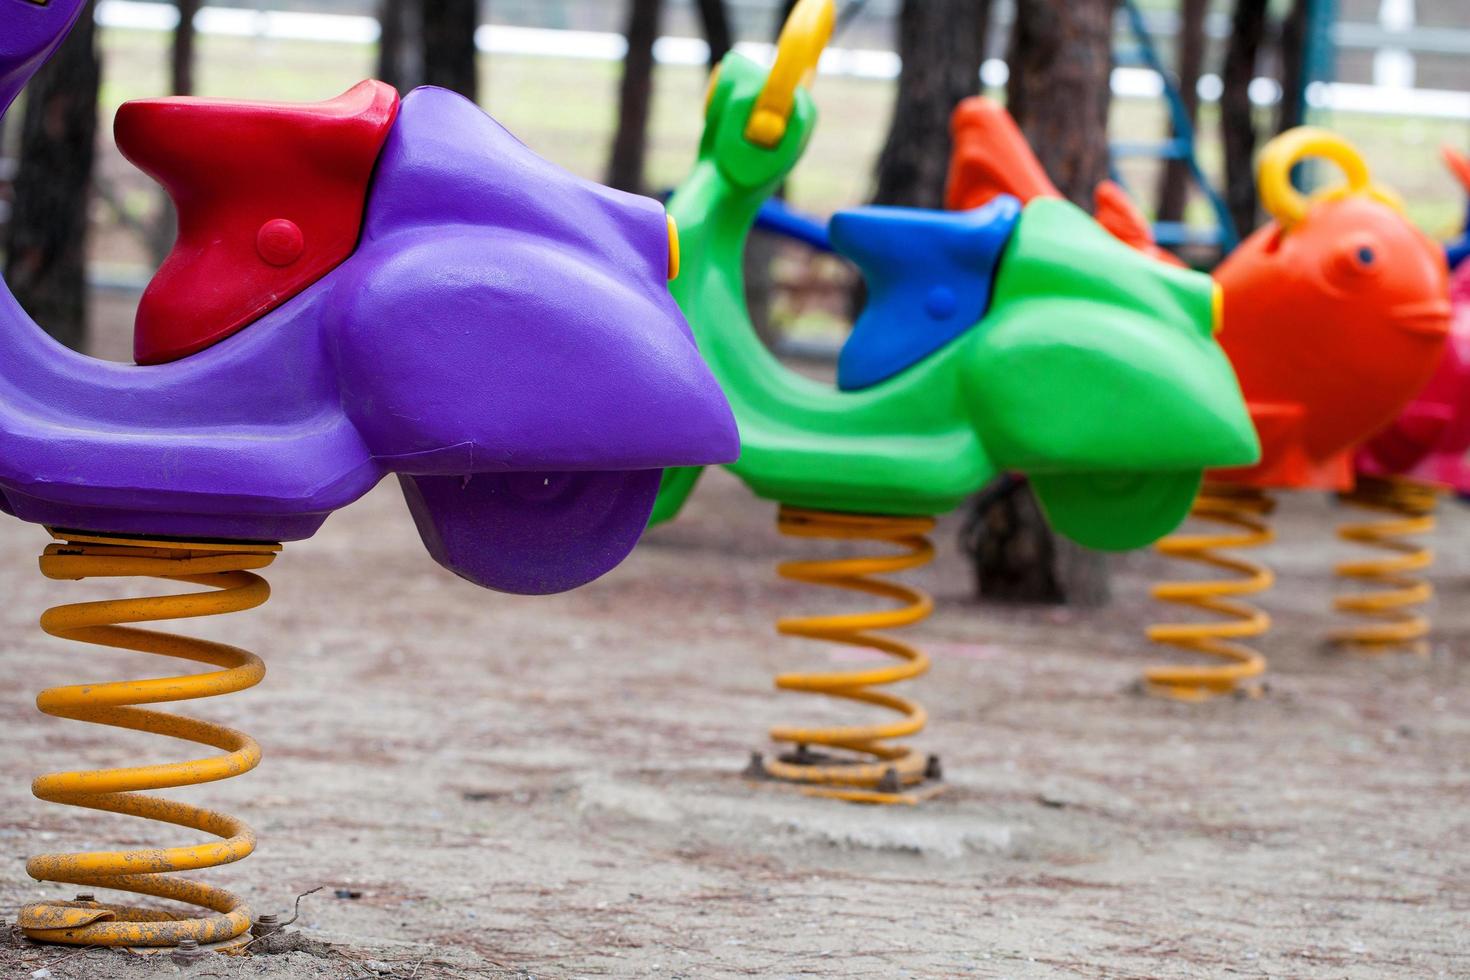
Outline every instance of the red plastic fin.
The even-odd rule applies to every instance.
[[[1115,237],[1126,244],[1160,261],[1180,266],[1185,264],[1171,253],[1159,247],[1155,241],[1152,227],[1124,188],[1112,180],[1104,180],[1098,184],[1094,191],[1094,218]]]
[[[1445,143],[1441,148],[1441,153],[1443,160],[1465,190],[1470,194],[1470,158],[1457,149]]]
[[[1036,197],[1061,197],[1013,119],[1004,107],[984,96],[973,96],[960,102],[950,119],[953,147],[947,186],[946,207],[952,210],[965,210],[980,206],[1001,193],[1011,194],[1025,203]]]
[[[1344,451],[1329,457],[1315,468],[1313,476],[1314,484],[1311,488],[1339,492],[1348,492],[1354,488],[1356,480],[1351,451]]]
[[[1318,472],[1319,464],[1314,463],[1303,442],[1305,411],[1298,403],[1260,403],[1252,400],[1247,405],[1256,434],[1261,440],[1261,460],[1251,465],[1207,472],[1207,479],[1265,488],[1314,489],[1335,489],[1335,485],[1323,486]]]
[[[372,169],[398,111],[397,91],[381,82],[365,81],[333,100],[304,105],[179,98],[132,101],[120,107],[115,122],[116,143],[127,158],[165,187],[180,214],[177,241],[142,296],[135,323],[135,360],[142,365],[182,358],[226,338],[302,291],[348,257],[357,245]]]

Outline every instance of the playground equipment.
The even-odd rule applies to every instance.
[[[1357,445],[1383,427],[1430,378],[1443,351],[1449,318],[1444,253],[1403,217],[1391,192],[1373,183],[1361,155],[1341,138],[1321,130],[1300,128],[1278,136],[1260,153],[1259,172],[1262,203],[1274,219],[1243,242],[1213,274],[1225,297],[1221,342],[1240,379],[1262,447],[1261,461],[1249,467],[1215,470],[1201,492],[1192,516],[1230,529],[1218,534],[1177,534],[1158,543],[1160,553],[1234,573],[1231,579],[1163,583],[1153,591],[1156,598],[1224,617],[1211,622],[1159,624],[1147,631],[1154,642],[1225,661],[1223,665],[1154,667],[1145,672],[1146,688],[1153,693],[1189,701],[1257,689],[1267,661],[1242,641],[1267,631],[1270,617],[1243,600],[1271,586],[1271,571],[1233,552],[1271,542],[1269,490],[1280,488],[1347,490],[1352,486],[1352,452]],[[1058,194],[1008,114],[979,100],[970,100],[957,111],[949,200],[952,206],[975,206],[1008,191],[1024,200]],[[1099,188],[1099,219],[1121,240],[1157,255],[1145,222],[1106,184]],[[1348,181],[1306,197],[1290,185],[1292,166],[1313,156],[1341,167]]]
[[[1214,272],[1225,291],[1227,314],[1221,341],[1237,370],[1263,444],[1263,460],[1255,467],[1216,474],[1221,483],[1263,494],[1275,488],[1351,490],[1353,450],[1395,416],[1432,376],[1443,352],[1448,331],[1447,273],[1442,251],[1404,217],[1392,193],[1372,183],[1366,163],[1349,143],[1323,130],[1300,128],[1281,135],[1263,149],[1258,166],[1262,204],[1274,220],[1251,237]],[[1190,699],[1243,689],[1266,665],[1250,661],[1248,667],[1154,669],[1145,676],[1153,690]],[[1293,165],[1312,156],[1324,159],[1343,169],[1347,183],[1305,197],[1289,183]],[[1194,637],[1173,645],[1213,654],[1216,641],[1198,625]],[[1191,604],[1176,582],[1155,594]],[[1252,618],[1252,633],[1225,633],[1227,640],[1265,630],[1269,618]],[[1270,586],[1255,575],[1232,598]],[[1166,643],[1183,638],[1166,630],[1150,637]]]
[[[1415,540],[1434,531],[1437,502],[1442,491],[1470,492],[1470,467],[1465,458],[1470,449],[1470,266],[1462,266],[1451,275],[1450,292],[1453,312],[1446,350],[1430,382],[1390,426],[1365,443],[1355,457],[1357,475],[1355,488],[1338,496],[1343,503],[1383,516],[1373,521],[1344,523],[1337,532],[1342,539],[1390,553],[1384,557],[1347,561],[1336,566],[1337,575],[1369,587],[1370,591],[1339,596],[1334,605],[1342,612],[1366,618],[1369,622],[1333,631],[1329,639],[1342,649],[1371,653],[1401,650],[1425,654],[1430,625],[1418,609],[1433,596],[1432,584],[1419,576],[1433,564],[1433,552]]]
[[[931,608],[922,593],[878,578],[929,561],[931,517],[952,509],[1004,469],[1028,472],[1050,519],[1062,532],[1097,548],[1129,548],[1153,541],[1184,518],[1204,467],[1251,461],[1258,450],[1233,374],[1213,338],[1219,303],[1207,277],[1154,263],[1118,241],[1065,201],[1001,198],[967,213],[874,207],[841,212],[830,221],[831,243],[862,268],[870,299],[841,355],[836,389],[788,370],[759,343],[744,306],[740,264],[756,213],[798,162],[816,121],[812,99],[796,82],[813,69],[831,22],[831,0],[802,0],[782,33],[775,68],[769,73],[737,54],[728,55],[711,84],[697,164],[668,203],[682,233],[684,273],[671,287],[736,412],[742,435],[742,457],[729,468],[758,496],[780,503],[779,529],[803,538],[888,542],[902,549],[900,556],[790,563],[780,575],[898,601],[896,612],[781,620],[778,631],[875,649],[902,661],[894,668],[779,676],[775,685],[897,711],[896,722],[836,728],[780,727],[771,736],[794,747],[775,761],[755,760],[753,774],[795,782],[811,792],[865,802],[915,802],[938,767],[909,747],[889,743],[923,728],[925,713],[915,702],[874,688],[922,674],[929,664],[922,652],[875,631],[917,623]],[[667,472],[654,520],[673,518],[696,483],[698,469]]]
[[[1448,168],[1465,190],[1470,194],[1470,158],[1456,149],[1447,145],[1442,148],[1442,156]],[[1459,238],[1445,247],[1450,268],[1457,269],[1470,254],[1470,206],[1467,206],[1466,219]]]
[[[512,593],[545,593],[572,588],[611,569],[637,542],[654,502],[661,466],[730,460],[738,453],[734,421],[665,285],[676,259],[674,231],[657,203],[585,183],[538,158],[469,102],[443,90],[421,89],[404,98],[371,81],[326,104],[290,106],[173,99],[129,103],[117,115],[118,145],[168,188],[180,210],[180,239],[139,304],[136,366],[102,362],[65,350],[45,336],[5,290],[0,298],[0,509],[52,531],[40,565],[47,578],[150,577],[204,586],[205,592],[58,606],[41,623],[54,636],[208,664],[207,673],[48,689],[37,702],[50,715],[186,739],[225,753],[184,762],[42,775],[34,785],[40,799],[190,827],[222,839],[202,846],[37,855],[27,866],[33,878],[84,887],[77,901],[43,901],[20,910],[18,925],[32,939],[76,945],[242,944],[252,913],[239,895],[170,873],[218,866],[250,855],[255,837],[240,819],[144,792],[229,778],[256,766],[261,748],[245,733],[143,706],[232,693],[260,682],[265,666],[249,651],[130,625],[240,611],[264,603],[270,591],[260,575],[286,541],[310,537],[328,515],[395,473],[431,556],[471,582]],[[0,110],[62,40],[84,0],[0,6]],[[94,901],[97,886],[199,906],[192,916]]]
[[[1176,75],[1165,68],[1149,30],[1142,10],[1134,0],[1124,0],[1121,10],[1133,42],[1132,47],[1116,48],[1112,54],[1115,66],[1138,65],[1156,73],[1167,109],[1171,132],[1169,137],[1160,141],[1111,141],[1110,156],[1114,162],[1129,157],[1181,162],[1186,169],[1190,181],[1198,190],[1211,210],[1216,224],[1201,234],[1193,231],[1183,222],[1158,222],[1152,229],[1152,239],[1164,246],[1206,244],[1218,247],[1224,255],[1238,244],[1237,228],[1222,195],[1205,176],[1196,152],[1195,133]],[[1122,190],[1122,178],[1115,164],[1111,168],[1114,183]]]

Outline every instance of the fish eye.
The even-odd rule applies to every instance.
[[[1327,261],[1327,270],[1330,276],[1345,286],[1377,276],[1382,270],[1381,243],[1367,235],[1357,235],[1328,254]]]

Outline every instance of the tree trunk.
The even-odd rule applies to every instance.
[[[201,0],[175,0],[179,20],[174,32],[170,54],[171,93],[176,96],[192,96],[195,89],[194,71],[196,60],[195,50],[197,34],[194,21],[201,6]],[[161,187],[155,193],[157,204],[152,216],[138,222],[144,242],[155,265],[161,262],[168,253],[176,237],[177,219],[173,202]]]
[[[1115,0],[1018,0],[1009,54],[1008,107],[1054,183],[1073,202],[1090,209],[1094,187],[1108,176],[1107,122],[1110,104],[1111,32]]]
[[[1226,201],[1240,235],[1245,237],[1257,226],[1259,213],[1253,162],[1257,136],[1248,88],[1255,75],[1259,52],[1264,39],[1268,0],[1236,0],[1232,22],[1232,35],[1227,49],[1222,79],[1223,87],[1220,103],[1220,126],[1224,152],[1226,179]]]
[[[902,63],[892,118],[877,168],[874,204],[942,208],[951,147],[949,119],[959,100],[978,93],[984,28],[989,6],[968,0],[904,0],[898,20],[898,47]]]
[[[961,548],[972,557],[978,595],[1004,601],[1062,603],[1080,606],[1100,606],[1109,600],[1109,582],[1104,556],[1057,537],[1050,531],[1038,502],[1023,478],[1003,475],[976,499],[961,533]]]
[[[1306,69],[1305,62],[1309,0],[1295,0],[1281,24],[1280,51],[1280,77],[1282,96],[1279,106],[1276,127],[1277,134],[1303,124],[1305,117],[1305,106],[1303,102],[1303,77]]]
[[[608,168],[608,183],[613,187],[637,193],[643,193],[648,123],[652,97],[654,63],[653,46],[659,34],[663,2],[659,0],[630,0],[625,35],[627,46],[619,94],[618,120]]]
[[[978,22],[979,32],[978,45],[982,66],[984,61],[988,56],[991,37],[992,18],[994,5],[993,0],[976,0],[975,5],[976,9],[974,15]]]
[[[732,35],[727,6],[725,0],[697,0],[698,10],[709,49],[708,66],[711,70],[719,65],[732,46]]]
[[[1095,185],[1108,176],[1107,120],[1110,103],[1111,34],[1114,0],[1018,0],[1009,51],[1008,107],[1059,190],[1080,206],[1090,207]],[[1109,598],[1105,557],[1053,535],[1026,480],[1004,475],[975,500],[962,543],[973,559],[979,595],[1010,600],[1097,605]]]
[[[424,17],[423,7],[425,0],[383,0],[379,9],[380,33],[377,78],[405,93],[425,83],[423,23]]]
[[[1205,49],[1205,22],[1210,0],[1181,0],[1179,33],[1177,40],[1176,75],[1185,113],[1192,127],[1197,127],[1199,102],[1198,85],[1202,71]],[[1160,186],[1157,211],[1159,220],[1175,222],[1183,219],[1190,177],[1188,166],[1181,160],[1169,160],[1165,166]]]
[[[778,235],[755,228],[749,236],[742,264],[748,313],[754,330],[768,348],[774,349],[780,339],[770,316],[775,290],[772,268],[780,242]],[[773,41],[777,39],[797,0],[783,0],[778,9],[771,36]],[[784,185],[777,189],[775,196],[784,198]]]
[[[175,30],[171,52],[171,87],[174,95],[193,95],[194,89],[195,40],[194,19],[201,5],[201,0],[175,0],[179,15],[179,22]]]
[[[425,83],[453,90],[474,102],[478,97],[478,83],[475,36],[479,21],[478,0],[424,0],[421,4],[423,23],[423,55]]]
[[[95,151],[100,62],[95,41],[94,8],[89,4],[59,49],[28,83],[19,152],[19,165],[14,184],[15,203],[7,231],[5,276],[22,307],[51,335],[73,349],[81,350],[86,342],[87,298],[85,271],[88,206]]]

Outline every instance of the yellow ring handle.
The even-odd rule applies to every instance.
[[[815,72],[822,52],[831,37],[835,22],[835,0],[800,0],[790,14],[779,37],[775,62],[755,103],[744,133],[746,140],[767,148],[774,148],[784,136],[793,107],[797,87],[808,84]]]
[[[1314,127],[1298,127],[1281,134],[1270,141],[1262,150],[1258,164],[1258,187],[1263,208],[1285,228],[1289,228],[1304,218],[1310,205],[1310,200],[1292,186],[1290,176],[1292,168],[1299,162],[1310,157],[1320,157],[1337,165],[1347,178],[1346,194],[1372,193],[1373,187],[1367,164],[1354,146],[1338,134]]]

